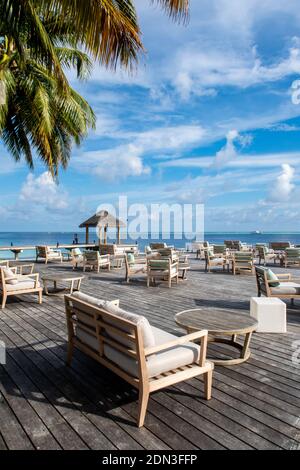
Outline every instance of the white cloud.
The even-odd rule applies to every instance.
[[[281,174],[277,177],[276,182],[270,193],[270,200],[276,202],[285,202],[289,200],[292,192],[295,186],[292,182],[295,174],[294,168],[290,164],[284,163],[286,164],[282,164],[282,170]]]
[[[118,137],[129,142],[104,150],[84,152],[73,158],[71,165],[78,170],[88,172],[110,181],[130,177],[138,177],[149,174],[150,170],[149,166],[144,164],[143,159],[147,154],[154,158],[161,152],[171,152],[186,148],[192,147],[203,140],[206,132],[201,126],[196,125],[187,125],[157,128],[142,132],[119,132]]]
[[[24,205],[26,209],[33,205],[45,208],[50,211],[54,211],[66,209],[68,206],[67,195],[56,183],[49,172],[45,172],[36,177],[31,173],[27,176],[26,180],[21,189],[19,199]]]

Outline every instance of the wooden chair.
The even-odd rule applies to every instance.
[[[66,313],[68,333],[68,345],[67,364],[70,365],[75,347],[94,359],[138,390],[139,394],[137,425],[141,427],[144,423],[150,393],[203,374],[205,397],[208,401],[211,397],[213,364],[206,360],[208,332],[205,330],[179,337],[168,333],[160,329],[151,326],[146,318],[120,309],[117,301],[111,302],[105,302],[77,292],[71,296],[65,296]],[[200,346],[193,342],[199,340]]]
[[[0,260],[0,267],[4,267],[8,268],[9,266],[9,260]]]
[[[287,249],[288,248],[292,248],[292,246],[290,242],[288,241],[284,241],[282,242],[270,242],[269,245],[270,249],[274,250],[275,251],[283,251]]]
[[[178,265],[178,261],[172,262],[171,258],[164,259],[156,258],[158,259],[148,258],[147,261],[147,287],[149,287],[151,281],[154,285],[156,282],[156,280],[160,280],[167,281],[169,288],[172,286],[172,280],[174,279],[177,285],[178,284],[179,272]]]
[[[205,271],[207,272],[211,272],[211,268],[220,267],[222,267],[224,272],[225,270],[226,265],[229,272],[229,260],[227,256],[221,255],[215,255],[212,249],[210,248],[206,250],[205,251]]]
[[[99,274],[100,268],[106,268],[110,271],[110,255],[100,255],[98,251],[85,251],[83,255],[83,271],[86,271],[87,266],[88,268],[96,270]]]
[[[269,261],[273,261],[275,265],[277,257],[277,255],[274,251],[263,245],[258,245],[257,247],[259,262],[259,266],[263,261],[264,266],[266,266]]]
[[[60,250],[55,250],[51,248],[48,246],[36,246],[36,262],[38,262],[39,258],[45,260],[45,264],[47,264],[49,260],[50,261],[55,261],[59,260],[61,263],[63,260],[62,254]]]
[[[14,267],[8,267],[0,266],[0,272],[1,276],[0,281],[0,291],[2,295],[2,302],[1,309],[5,308],[6,302],[8,296],[18,295],[30,293],[38,293],[39,299],[39,303],[42,304],[42,288],[39,281],[39,273],[33,273],[34,264],[27,264]],[[29,270],[27,274],[24,274],[25,270]]]
[[[258,297],[263,295],[267,297],[275,297],[283,299],[291,299],[292,304],[295,298],[300,298],[300,279],[292,278],[291,273],[277,274],[275,275],[270,269],[262,267],[256,266],[255,268],[257,284],[258,293]]]
[[[254,270],[254,266],[253,253],[251,252],[241,251],[237,251],[233,253],[232,264],[232,272],[235,276],[237,272],[241,273],[244,272],[248,273],[253,274]]]
[[[75,248],[71,250],[71,262],[73,269],[78,268],[79,264],[83,264],[83,254],[80,249],[81,248]]]
[[[139,258],[135,258],[133,254],[126,254],[124,258],[125,260],[125,267],[126,269],[125,280],[128,284],[130,281],[130,279],[138,277],[145,276],[147,273],[147,266],[146,259]]]
[[[300,267],[300,248],[287,248],[284,253],[283,258],[283,262],[285,267],[287,267],[289,265],[297,265],[297,263]]]

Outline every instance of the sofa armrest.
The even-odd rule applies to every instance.
[[[207,339],[208,335],[208,331],[206,330],[202,330],[197,332],[196,332],[179,337],[176,339],[168,342],[161,345],[156,346],[147,348],[146,347],[144,351],[146,357],[153,354],[163,351],[167,349],[185,344],[189,342],[196,341],[194,340],[205,338]]]

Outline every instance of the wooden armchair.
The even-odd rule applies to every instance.
[[[226,255],[214,254],[213,250],[210,248],[206,250],[205,251],[205,271],[207,272],[211,272],[211,269],[217,267],[222,267],[224,272],[227,265],[227,269],[229,272],[229,260]]]
[[[68,334],[68,349],[67,364],[71,364],[74,347],[85,353],[116,374],[139,391],[138,414],[137,423],[138,427],[143,427],[150,393],[203,374],[204,382],[205,397],[208,401],[211,397],[213,364],[206,360],[208,332],[205,330],[179,337],[168,333],[158,328],[152,327],[145,317],[120,309],[117,301],[107,302],[99,300],[81,293],[77,293],[72,296],[65,296],[66,311]],[[200,345],[193,343],[200,340]]]
[[[155,258],[157,259],[147,258],[147,287],[149,287],[151,281],[154,285],[156,282],[156,280],[160,280],[167,281],[169,288],[172,286],[172,280],[174,279],[177,285],[178,284],[179,272],[178,265],[178,261],[172,262],[171,258],[163,259]]]
[[[273,250],[268,248],[268,247],[262,245],[258,245],[257,247],[259,262],[259,266],[263,261],[264,266],[266,266],[269,261],[273,261],[275,265],[277,257],[277,255]]]
[[[146,259],[142,258],[136,258],[133,254],[129,253],[124,256],[125,262],[126,273],[125,276],[125,280],[128,284],[130,281],[130,279],[138,277],[145,276],[147,273],[147,266]]]
[[[73,248],[71,251],[71,262],[73,269],[73,270],[79,266],[77,265],[83,264],[83,254],[80,248]]]
[[[99,274],[100,268],[106,268],[110,271],[110,255],[100,255],[98,251],[86,251],[83,256],[83,271],[86,271],[87,266],[88,268],[96,270]]]
[[[257,284],[258,293],[258,297],[263,295],[267,297],[275,297],[283,299],[291,299],[292,304],[295,298],[300,298],[300,279],[296,278],[292,278],[291,273],[275,274],[269,269],[257,266],[255,268]]]
[[[233,254],[232,263],[232,271],[233,275],[236,275],[236,273],[249,272],[247,273],[253,274],[254,270],[254,267],[253,252],[239,251],[238,251]]]
[[[287,267],[289,265],[299,265],[300,267],[300,248],[287,248],[285,251],[283,258],[283,262],[285,267]]]
[[[39,299],[39,303],[42,303],[42,288],[39,281],[39,273],[33,273],[33,263],[28,265],[22,265],[17,267],[13,267],[9,268],[0,266],[0,272],[1,276],[0,281],[0,291],[2,295],[2,304],[1,309],[5,308],[6,302],[8,296],[25,294],[30,293],[38,293]],[[30,271],[26,274],[23,274],[25,270]]]
[[[63,260],[62,254],[60,250],[55,250],[51,248],[48,246],[36,246],[36,263],[40,258],[44,260],[46,265],[49,261],[58,261],[62,262]]]

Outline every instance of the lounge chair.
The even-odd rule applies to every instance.
[[[291,299],[292,303],[295,298],[300,298],[300,279],[295,278],[293,279],[290,273],[276,274],[268,268],[256,266],[255,268],[258,292],[258,298],[262,295],[269,297],[275,297],[283,299]]]
[[[178,268],[178,260],[173,262],[171,258],[163,259],[157,259],[147,258],[147,287],[149,287],[151,282],[155,284],[156,280],[162,280],[168,283],[169,289],[172,285],[172,280],[175,280],[176,284],[178,284],[179,271]]]
[[[58,261],[62,262],[63,260],[62,254],[60,250],[55,250],[51,248],[48,246],[36,246],[36,262],[38,262],[39,258],[45,260],[45,264],[47,264],[49,260],[50,261]]]
[[[222,267],[224,272],[226,265],[229,272],[229,261],[227,257],[227,256],[222,255],[218,254],[214,254],[214,251],[210,248],[206,250],[205,251],[205,271],[207,272],[211,272],[211,268],[220,267]]]
[[[136,258],[133,254],[129,253],[125,255],[125,267],[126,269],[125,280],[128,284],[130,281],[130,279],[143,276],[146,276],[147,272],[147,268],[146,259]]]
[[[264,266],[266,266],[268,262],[273,261],[275,265],[277,257],[279,256],[271,249],[263,245],[258,245],[257,247],[259,263],[260,266],[263,261]]]
[[[10,267],[0,266],[0,292],[2,295],[2,302],[1,309],[5,308],[6,302],[8,296],[18,295],[30,293],[38,293],[39,299],[39,303],[42,304],[42,288],[39,281],[39,273],[33,273],[34,264],[29,265],[23,265],[16,267]],[[28,270],[28,274],[23,274],[25,270]]]
[[[82,293],[76,293],[71,296],[65,296],[66,312],[68,335],[68,347],[67,364],[71,365],[74,348],[78,349],[112,371],[139,391],[139,398],[137,423],[138,427],[143,426],[146,414],[150,393],[183,381],[202,375],[204,379],[204,395],[208,401],[211,397],[213,364],[206,359],[208,332],[205,330],[178,337],[152,326],[145,317],[120,309],[118,301],[106,302],[86,295]],[[193,343],[200,340],[200,345]]]
[[[283,263],[286,268],[289,265],[297,265],[297,263],[300,267],[300,248],[287,248],[284,253],[283,258]]]
[[[254,267],[253,252],[240,251],[236,251],[233,255],[232,262],[232,272],[234,276],[237,272],[241,273],[243,272],[247,272],[253,275]]]
[[[100,255],[98,251],[85,251],[83,255],[83,271],[86,271],[86,268],[95,269],[99,274],[100,268],[106,268],[110,271],[110,255]]]

